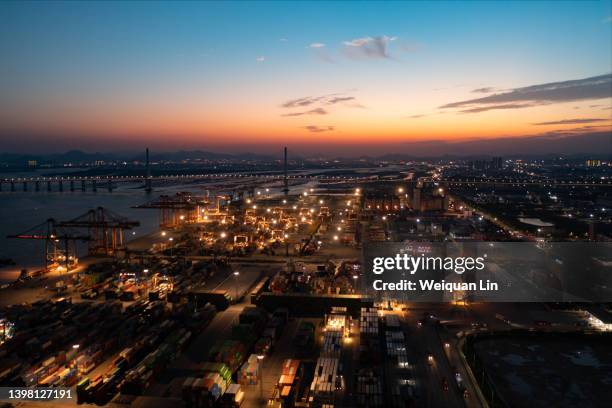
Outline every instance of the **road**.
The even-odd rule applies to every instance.
[[[419,326],[419,321],[423,318],[423,314],[438,314],[436,310],[431,308],[427,305],[411,307],[403,317],[404,330],[412,359],[415,363],[416,383],[419,398],[416,406],[435,407],[481,407],[479,400],[475,398],[476,390],[469,380],[466,370],[460,362],[456,345],[456,337],[446,330],[440,327],[430,319]],[[468,398],[464,399],[455,379],[455,370],[461,374],[462,382],[469,394]],[[448,390],[443,390],[442,384],[445,379],[448,384]],[[429,365],[427,356],[430,352],[434,360]],[[449,342],[449,347],[445,347],[445,342]]]

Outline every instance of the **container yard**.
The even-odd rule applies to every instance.
[[[104,405],[109,403],[124,404],[155,398],[180,400],[188,407],[239,407],[246,401],[249,387],[261,386],[265,358],[274,358],[278,342],[293,350],[280,366],[280,374],[265,398],[287,407],[311,401],[331,403],[346,386],[340,370],[344,344],[355,335],[351,315],[356,306],[346,306],[341,302],[362,302],[353,285],[361,271],[355,246],[357,201],[351,193],[351,205],[340,197],[301,194],[282,200],[256,191],[237,201],[222,195],[198,197],[186,192],[158,198],[139,207],[159,209],[161,230],[147,239],[149,243],[121,256],[124,247],[113,248],[112,256],[71,266],[74,271],[56,283],[47,300],[11,306],[2,310],[3,337],[2,384],[35,387],[73,387],[78,403]],[[182,367],[200,344],[210,322],[223,322],[232,319],[223,336],[205,342],[206,348],[197,351],[201,362],[189,365],[188,374],[166,384],[167,378]],[[284,329],[303,303],[315,304],[325,312],[321,331],[310,321],[297,321],[290,339]],[[325,242],[330,246],[341,248],[348,256],[338,260],[322,260],[316,255],[326,253]],[[261,299],[271,295],[287,298],[276,305]],[[299,295],[320,296],[324,301],[300,299]],[[129,223],[115,214],[115,222]],[[283,255],[295,256],[299,261],[283,258]],[[102,334],[110,332],[117,333],[110,338]],[[307,357],[306,363],[295,358]],[[326,380],[328,373],[335,378]]]
[[[360,187],[336,188],[329,194],[322,188],[305,188],[297,194],[283,195],[270,186],[247,189],[232,195],[221,193],[178,193],[151,199],[137,208],[157,210],[160,214],[160,230],[127,246],[117,247],[111,256],[81,258],[70,274],[57,276],[58,283],[45,283],[45,299],[11,305],[0,310],[0,322],[4,328],[0,350],[0,385],[34,387],[66,387],[74,390],[75,402],[122,408],[141,406],[183,406],[188,408],[261,407],[333,407],[404,406],[414,395],[414,359],[406,345],[410,340],[402,315],[389,312],[390,303],[378,303],[359,292],[364,273],[360,248],[364,240],[385,240],[388,226],[373,209],[364,208]]]
[[[334,405],[335,401],[340,399],[345,388],[343,377],[340,367],[340,359],[331,357],[320,357],[317,361],[314,374],[314,378],[311,384],[310,389],[311,393],[310,402],[314,404],[325,404]]]

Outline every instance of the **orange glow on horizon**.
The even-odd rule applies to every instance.
[[[54,106],[52,110],[37,111],[35,121],[29,117],[18,120],[15,129],[33,133],[64,135],[89,135],[82,138],[102,139],[110,143],[147,142],[187,148],[195,146],[217,145],[238,146],[245,144],[271,144],[288,143],[322,145],[367,145],[441,140],[446,141],[532,136],[554,131],[575,129],[580,125],[564,124],[552,126],[543,126],[535,124],[570,117],[603,117],[601,110],[589,108],[587,101],[581,110],[574,110],[576,103],[536,106],[525,109],[505,110],[493,110],[475,114],[438,110],[414,119],[396,107],[401,105],[394,97],[367,108],[337,108],[324,115],[282,116],[287,112],[276,105],[241,102],[231,109],[226,105],[217,105],[189,99],[171,109],[167,104],[118,104],[98,109],[94,105]],[[597,130],[610,131],[611,121],[597,122]]]

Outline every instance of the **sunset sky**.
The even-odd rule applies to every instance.
[[[0,152],[24,152],[77,149],[105,151],[135,149],[145,145],[164,150],[195,149],[266,152],[285,144],[303,152],[349,151],[359,153],[415,142],[553,135],[610,134],[612,112],[612,1],[579,2],[337,2],[288,3],[136,2],[1,2],[0,7]]]

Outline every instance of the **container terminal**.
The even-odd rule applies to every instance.
[[[137,209],[159,213],[159,229],[145,237],[129,241],[129,231],[140,223],[104,208],[87,209],[68,220],[48,219],[25,231],[12,233],[11,238],[42,242],[41,269],[24,272],[18,281],[0,290],[0,385],[7,387],[64,387],[73,391],[74,399],[53,402],[54,406],[92,405],[114,407],[420,407],[484,407],[503,398],[490,378],[481,376],[487,364],[487,336],[510,336],[519,333],[590,333],[594,339],[610,330],[609,312],[603,307],[577,307],[572,311],[545,304],[484,304],[460,296],[442,303],[413,303],[381,298],[366,289],[363,244],[400,241],[433,242],[472,240],[525,241],[541,246],[540,234],[512,227],[488,212],[461,182],[458,187],[436,179],[443,170],[432,165],[427,172],[401,172],[392,177],[371,173],[357,178],[343,177],[292,179],[285,177],[236,177],[206,181],[199,190],[147,196]],[[18,406],[44,406],[45,402],[21,401]]]

